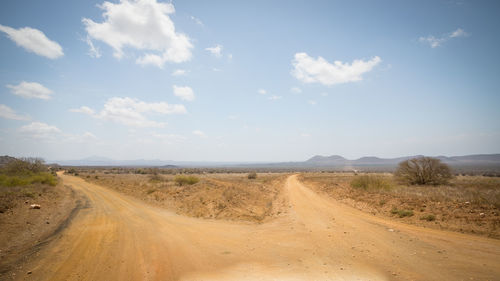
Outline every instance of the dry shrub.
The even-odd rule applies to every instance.
[[[199,178],[198,178],[194,176],[188,176],[180,175],[175,177],[174,181],[180,186],[187,184],[187,185],[191,185],[195,184],[199,182]]]
[[[350,185],[354,188],[356,188],[366,190],[380,190],[382,189],[387,190],[391,188],[391,181],[386,177],[379,175],[362,175],[358,176],[355,176],[351,182]]]
[[[448,165],[442,163],[439,159],[428,157],[419,157],[400,162],[394,175],[400,182],[411,185],[435,185],[446,184],[452,177],[451,171]]]
[[[249,173],[247,177],[249,178],[247,179],[256,179],[257,177],[257,173],[253,172],[251,173]]]

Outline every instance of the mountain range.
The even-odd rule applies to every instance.
[[[72,160],[48,161],[48,163],[55,163],[68,166],[147,166],[161,167],[163,166],[174,167],[244,167],[267,168],[299,168],[344,167],[361,167],[365,166],[380,167],[390,167],[395,166],[399,163],[410,158],[421,157],[422,155],[409,156],[393,158],[382,158],[370,156],[352,160],[350,160],[338,155],[326,156],[317,155],[305,161],[293,162],[270,162],[266,163],[262,162],[201,162],[178,161],[153,159],[151,160],[144,159],[128,160],[118,160],[102,157],[94,156],[78,160]],[[446,156],[439,156],[435,157],[448,164],[454,166],[500,166],[500,154],[475,154],[477,155],[455,156],[448,157]]]

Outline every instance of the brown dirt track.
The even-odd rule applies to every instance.
[[[295,175],[288,178],[284,187],[286,215],[262,224],[191,218],[149,205],[127,196],[71,176],[60,175],[65,184],[88,197],[89,208],[82,209],[66,230],[62,232],[61,237],[52,241],[25,265],[22,272],[17,272],[13,279],[40,280],[500,280],[500,241],[486,238],[411,226],[375,217],[320,196],[299,182]]]

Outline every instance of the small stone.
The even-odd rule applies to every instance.
[[[32,271],[28,271],[27,273],[28,275],[32,274]]]
[[[42,207],[38,204],[31,204],[30,207],[30,209],[39,209]]]
[[[48,221],[46,221],[46,224],[50,224],[50,222]]]
[[[481,217],[485,217],[485,213],[480,213],[479,216]]]
[[[391,228],[387,230],[390,232],[394,232],[394,229]]]

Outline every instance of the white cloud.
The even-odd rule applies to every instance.
[[[183,76],[187,74],[187,71],[183,69],[177,69],[173,71],[171,75],[174,76]]]
[[[203,22],[199,19],[193,16],[190,16],[191,20],[192,20],[197,24],[203,27],[204,26]]]
[[[181,98],[183,100],[189,101],[193,101],[195,98],[194,92],[193,91],[190,87],[186,86],[182,87],[183,86],[179,86],[173,85],[173,87],[174,95]]]
[[[282,99],[282,96],[279,96],[273,95],[267,98],[270,100],[277,100]]]
[[[89,132],[85,132],[82,136],[83,139],[92,140],[97,140],[98,138],[93,134]]]
[[[268,92],[264,89],[258,89],[258,91],[257,92],[262,95],[268,94],[266,93]]]
[[[54,126],[49,125],[45,123],[39,122],[31,122],[33,123],[23,126],[18,130],[21,134],[31,138],[40,139],[53,139],[58,135],[62,133],[61,130]]]
[[[187,112],[184,106],[175,104],[171,105],[165,102],[148,103],[127,97],[123,98],[115,97],[110,99],[104,104],[104,108],[99,113],[95,113],[95,111],[87,107],[83,106],[78,109],[70,109],[70,111],[83,113],[91,116],[95,118],[110,121],[128,126],[137,127],[162,127],[167,124],[163,122],[158,122],[148,119],[145,114],[155,113],[163,115],[176,114],[184,114]]]
[[[432,35],[426,36],[428,37],[420,37],[419,40],[420,42],[430,44],[431,48],[435,48],[440,46],[447,41],[453,38],[464,37],[469,36],[469,34],[462,29],[458,28],[456,30],[444,35],[440,37],[436,37]]]
[[[433,36],[429,36],[427,37],[420,37],[419,40],[420,42],[424,42],[429,44],[432,47],[430,48],[435,48],[440,46],[443,42],[447,40],[446,38],[437,38]]]
[[[362,75],[372,70],[372,68],[381,62],[381,59],[377,56],[367,61],[359,60],[355,60],[351,63],[344,63],[340,61],[334,61],[333,64],[320,57],[316,59],[305,53],[296,53],[292,62],[294,68],[290,73],[297,79],[305,83],[320,83],[324,85],[331,85],[343,83],[354,82],[362,80]]]
[[[307,102],[311,105],[316,105],[317,103],[318,102],[314,100],[310,100]]]
[[[7,106],[2,104],[0,104],[0,117],[8,119],[17,120],[28,120],[30,119],[29,116],[20,115],[15,112],[14,110]]]
[[[85,41],[88,45],[89,46],[89,50],[88,55],[93,58],[100,58],[101,56],[101,54],[99,48],[94,45],[90,37],[91,36],[87,36],[85,40]]]
[[[20,84],[16,85],[7,85],[6,87],[10,88],[12,93],[21,97],[30,99],[33,98],[42,99],[46,100],[50,99],[53,92],[49,89],[38,83],[34,82],[30,82],[22,81]]]
[[[222,69],[216,68],[211,69],[215,72],[219,72],[223,70],[220,70]]]
[[[95,40],[99,40],[107,44],[114,49],[114,56],[121,59],[124,55],[124,49],[128,47],[141,51],[140,56],[135,62],[142,65],[154,65],[162,68],[166,62],[180,63],[190,60],[192,56],[191,50],[193,47],[188,36],[184,34],[176,32],[174,24],[168,15],[175,13],[175,9],[172,3],[159,3],[155,0],[122,0],[118,3],[105,2],[99,6],[103,11],[104,22],[98,23],[85,17],[82,21],[89,36]]]
[[[27,27],[16,29],[6,26],[0,24],[0,31],[6,33],[8,37],[18,45],[22,47],[28,51],[36,54],[42,56],[52,59],[56,59],[64,55],[62,48],[58,43],[47,38],[43,32],[39,30],[33,28]]]
[[[452,32],[449,36],[451,38],[461,37],[465,37],[469,35],[469,34],[462,29],[460,28],[458,28],[458,29]]]
[[[89,115],[94,115],[95,113],[96,112],[92,109],[86,106],[82,106],[79,108],[75,109],[71,109],[68,111],[79,113],[83,113]]]
[[[219,58],[222,56],[222,52],[223,46],[219,44],[215,45],[217,46],[205,48],[205,50],[206,50],[216,57]]]
[[[328,96],[328,93],[324,92],[323,91],[320,95],[324,97]]]
[[[233,55],[232,54],[228,54],[227,57],[230,61],[231,60],[233,59]]]
[[[197,136],[200,137],[205,138],[207,137],[205,133],[199,130],[194,130],[192,133]]]
[[[310,137],[310,134],[306,133],[301,133],[300,136],[305,138]]]
[[[303,91],[299,88],[297,87],[293,87],[289,90],[293,93],[295,94],[299,94]]]

